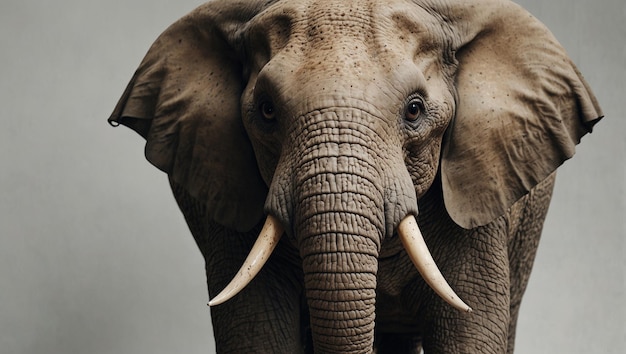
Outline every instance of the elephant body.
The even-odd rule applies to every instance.
[[[159,37],[136,72],[109,121],[128,126],[146,139],[146,159],[168,174],[176,200],[205,259],[214,331],[218,352],[415,353],[495,353],[512,352],[520,302],[529,277],[555,179],[555,169],[574,153],[574,147],[603,115],[581,74],[546,28],[518,6],[503,0],[484,0],[470,4],[460,1],[253,1],[216,1],[203,5],[171,26]]]
[[[521,300],[528,281],[554,185],[555,175],[552,175],[513,205],[506,215],[483,227],[470,230],[461,228],[450,221],[442,201],[440,188],[432,188],[420,202],[420,220],[428,244],[442,271],[455,277],[447,279],[475,306],[481,305],[484,309],[473,311],[478,315],[469,317],[451,308],[431,291],[411,262],[397,238],[385,243],[381,249],[376,292],[376,353],[418,353],[422,345],[426,352],[513,352],[516,326]],[[288,242],[282,242],[257,278],[235,298],[224,304],[212,309],[216,346],[234,352],[296,353],[313,351],[300,256],[297,250]],[[207,218],[206,208],[192,198],[179,187],[173,185],[174,193],[197,243],[205,259],[210,295],[214,296],[225,287],[242,264],[260,229],[260,225],[248,233],[240,234],[216,224]]]

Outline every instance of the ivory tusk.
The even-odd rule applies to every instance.
[[[428,285],[445,301],[458,310],[466,312],[472,312],[472,309],[459,298],[444,278],[433,259],[427,247],[415,218],[412,214],[402,220],[398,226],[398,233],[406,251],[419,272]]]
[[[218,305],[230,299],[239,293],[243,288],[249,284],[262,268],[277,245],[283,232],[283,228],[278,220],[269,214],[258,238],[252,248],[244,263],[238,272],[228,285],[214,298],[209,302],[209,306],[213,306]]]

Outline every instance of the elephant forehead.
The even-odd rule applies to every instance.
[[[259,70],[250,88],[256,92],[270,91],[274,100],[289,104],[293,97],[297,97],[298,112],[302,109],[302,97],[315,108],[322,107],[318,99],[320,95],[330,95],[339,100],[349,97],[357,98],[367,102],[392,102],[397,105],[409,94],[426,86],[424,74],[436,79],[440,76],[441,25],[436,31],[433,16],[417,5],[401,1],[352,0],[340,1],[315,0],[307,2],[303,1],[279,2],[253,20],[247,38],[248,52],[254,53],[252,71]]]
[[[281,31],[280,35],[284,37],[294,36],[303,43],[314,44],[321,41],[332,42],[342,37],[348,37],[352,39],[365,37],[372,31],[372,16],[377,12],[373,10],[375,1],[369,0],[352,0],[340,1],[318,0],[302,1],[279,1],[267,10],[252,19],[248,28],[254,32],[261,32],[273,37],[276,24],[288,24],[288,29]]]
[[[258,50],[259,45],[267,45],[266,55],[260,55],[256,67],[260,69],[273,59],[279,59],[281,72],[292,72],[299,76],[308,80],[314,79],[316,74],[326,77],[330,74],[336,78],[342,77],[351,81],[360,78],[370,79],[373,75],[394,76],[393,81],[403,80],[408,63],[429,63],[435,58],[439,58],[443,40],[441,28],[433,16],[418,5],[399,1],[355,0],[340,1],[315,0],[307,2],[280,2],[254,20],[250,27],[252,51]]]
[[[372,0],[328,1],[322,0],[317,2],[306,12],[303,33],[308,47],[316,51],[330,50],[341,53],[344,58],[350,58],[353,54],[368,53],[373,57],[379,59],[388,58],[395,53],[403,55],[408,51],[427,51],[441,42],[441,27],[432,15],[419,6],[391,0],[384,2]]]
[[[365,40],[372,31],[372,2],[360,0],[340,1],[331,1],[319,0],[314,2],[306,12],[306,34],[311,44],[315,44],[319,42],[330,43],[347,39],[348,38],[352,41],[359,39]]]
[[[331,0],[311,0],[307,1],[281,1],[255,18],[248,28],[266,38],[270,47],[270,52],[275,53],[286,47],[288,42],[290,48],[300,47],[306,51],[307,57],[327,51],[338,53],[343,57],[350,57],[352,53],[372,52],[377,54],[409,44],[414,41],[432,42],[433,36],[441,27],[433,16],[417,4],[404,1],[356,0],[335,1]],[[410,32],[412,39],[407,38]]]

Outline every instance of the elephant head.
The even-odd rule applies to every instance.
[[[440,0],[348,1],[303,0],[289,1],[218,0],[203,5],[168,28],[151,47],[108,122],[128,126],[146,139],[145,157],[206,207],[212,221],[241,232],[248,231],[267,215],[267,222],[245,265],[229,287],[211,301],[212,306],[234,296],[261,267],[282,234],[300,251],[315,346],[330,351],[344,342],[359,343],[364,349],[372,346],[377,265],[381,244],[400,236],[416,266],[435,291],[460,310],[469,310],[442,278],[423,243],[416,221],[419,200],[434,183],[441,184],[447,212],[460,227],[471,228],[490,223],[573,154],[574,147],[602,115],[595,99],[572,62],[545,27],[518,6],[505,0],[455,1]],[[352,328],[339,338],[331,331]]]

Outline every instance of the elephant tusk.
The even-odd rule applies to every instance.
[[[419,272],[428,285],[445,301],[458,310],[466,312],[472,312],[472,309],[459,298],[444,278],[433,259],[425,243],[421,232],[414,216],[410,215],[402,220],[398,226],[398,233],[406,251]]]
[[[209,306],[215,306],[227,301],[239,293],[243,288],[249,284],[262,268],[277,245],[283,232],[283,228],[278,220],[269,214],[258,238],[252,248],[244,263],[238,272],[228,285],[214,298],[209,302]]]

